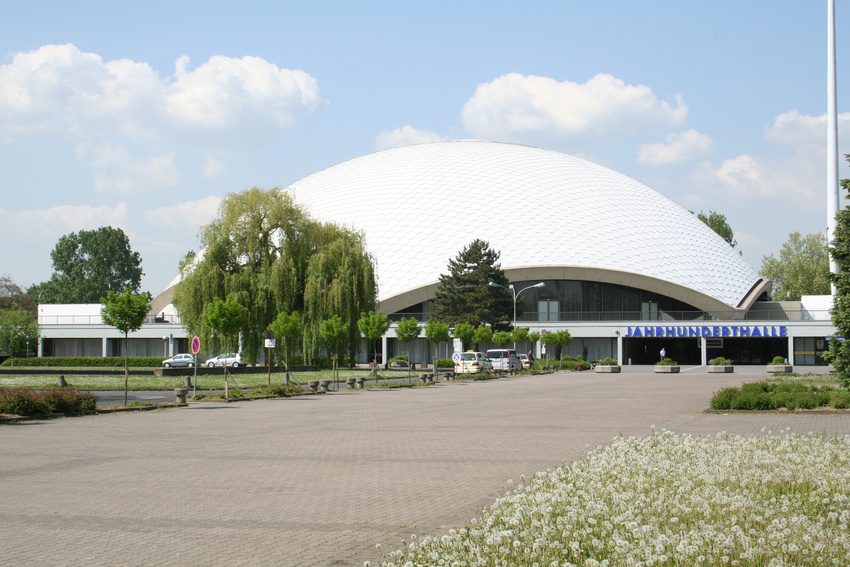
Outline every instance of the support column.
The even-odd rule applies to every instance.
[[[102,341],[102,356],[107,358],[108,354],[108,338],[103,336]]]
[[[707,366],[707,342],[706,337],[700,337],[701,359],[701,366]]]
[[[381,366],[385,365],[387,361],[388,338],[386,334],[382,336],[382,343],[381,362]]]
[[[617,359],[618,365],[623,366],[624,362],[623,361],[623,340],[622,335],[618,332],[616,337],[617,345]]]
[[[790,336],[788,338],[788,363],[791,365],[795,365],[796,361],[795,362],[794,345],[794,337]]]

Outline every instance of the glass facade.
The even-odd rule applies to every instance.
[[[544,280],[545,287],[533,288],[540,280],[514,282],[515,288],[519,294],[517,300],[517,322],[560,321],[643,321],[670,320],[695,320],[709,318],[708,314],[678,300],[653,292],[616,284],[571,280]],[[415,317],[424,322],[430,315],[430,301],[411,306],[389,316],[395,322],[402,317]]]

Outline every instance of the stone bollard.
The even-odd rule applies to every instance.
[[[185,379],[185,388],[187,389],[191,389],[193,388],[192,383],[191,376],[186,376]]]
[[[316,392],[318,391],[319,381],[315,380],[308,381],[308,385],[311,391]]]
[[[355,380],[356,386],[354,386],[358,389],[364,389],[365,387],[365,377],[357,377]]]
[[[175,388],[176,403],[183,404],[187,403],[188,389],[184,388]]]
[[[58,387],[66,387],[67,385],[64,375],[59,375],[58,380]]]
[[[348,378],[346,379],[346,383],[348,388],[355,388],[356,379],[352,377],[353,378]]]
[[[319,384],[319,390],[322,392],[328,392],[330,384],[330,380],[321,380]]]

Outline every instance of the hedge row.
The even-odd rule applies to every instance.
[[[113,367],[124,368],[124,357],[31,357],[29,358],[10,358],[3,362],[1,366],[40,367]],[[128,366],[133,367],[160,367],[162,362],[166,357],[128,357]]]
[[[710,403],[711,410],[741,410],[812,409],[826,407],[841,409],[850,408],[850,391],[837,389],[831,386],[824,386],[820,387],[801,384],[773,384],[765,382],[743,384],[740,388],[734,387],[724,388],[714,394]]]
[[[65,413],[81,413],[87,411],[94,411],[96,407],[96,397],[88,391],[79,392],[71,388],[54,388],[42,390],[35,390],[28,388],[9,388],[0,390],[0,413],[28,416],[44,414]]]

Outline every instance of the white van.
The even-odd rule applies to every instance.
[[[521,371],[523,367],[522,363],[518,357],[516,351],[512,349],[494,349],[486,351],[486,356],[491,360],[494,370],[507,372],[511,370]]]

